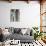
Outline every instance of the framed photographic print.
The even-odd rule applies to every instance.
[[[19,21],[19,17],[20,13],[19,14],[19,9],[11,9],[10,14],[10,22],[14,22]]]

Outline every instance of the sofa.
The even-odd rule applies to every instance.
[[[11,27],[9,28],[9,31],[11,34],[7,38],[10,38],[10,40],[16,39],[15,40],[20,40],[21,43],[30,43],[30,42],[33,42],[34,39],[34,37],[32,36],[32,30],[29,30],[29,28],[13,28],[13,27]],[[26,30],[28,30],[26,31]],[[23,29],[23,30],[22,30]],[[23,31],[23,32],[22,31]],[[25,31],[25,32],[24,31]],[[24,32],[24,33],[23,33]]]
[[[29,28],[18,28],[10,27],[7,29],[8,28],[4,29],[3,30],[3,36],[2,40],[5,41],[9,40],[7,39],[14,40],[12,39],[16,40],[20,40],[21,43],[28,43],[33,42],[34,38],[32,34],[32,30]],[[7,30],[7,31],[6,32],[6,30]]]

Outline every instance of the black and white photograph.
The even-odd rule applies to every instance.
[[[46,0],[0,0],[0,46],[46,46]]]

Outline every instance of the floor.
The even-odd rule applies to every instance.
[[[0,45],[1,46],[46,46],[46,44],[41,40],[36,41],[38,40],[34,41],[33,43],[22,43],[11,45],[6,42],[5,45]]]
[[[29,43],[28,45],[28,43],[24,44],[21,45],[24,46],[46,46],[46,44],[41,40],[36,41],[38,40],[34,41],[33,43]]]

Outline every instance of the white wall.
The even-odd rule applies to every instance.
[[[40,4],[37,2],[36,1],[32,2],[32,0],[28,5],[26,2],[22,2],[18,1],[20,2],[15,1],[17,2],[8,3],[4,2],[0,2],[0,26],[4,26],[3,27],[7,26],[10,27],[8,26],[17,27],[30,27],[31,28],[33,26],[40,26]],[[20,22],[10,22],[10,10],[13,9],[20,9]]]

